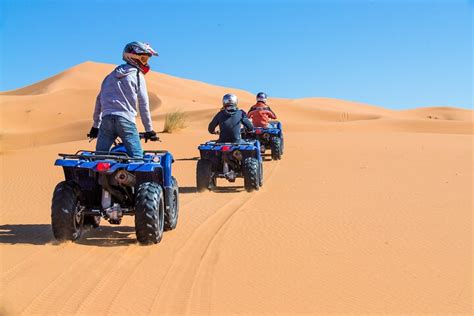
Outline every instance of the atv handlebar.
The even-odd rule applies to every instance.
[[[145,137],[146,133],[144,132],[138,134],[140,139],[145,139],[145,144],[148,141],[152,141],[154,142],[159,141],[161,142],[160,138],[156,135],[149,138],[147,138]],[[87,136],[89,138],[89,142],[93,140],[93,139],[97,137],[91,137],[90,133],[88,133]]]
[[[157,141],[161,141],[159,137],[157,135],[151,136],[153,137],[147,138],[145,137],[146,133],[144,132],[140,133],[139,134],[140,139],[145,139],[145,143],[147,143],[148,139],[150,141],[156,142]]]
[[[241,134],[255,134],[256,132],[256,130],[254,129],[248,130],[250,129],[241,129]]]

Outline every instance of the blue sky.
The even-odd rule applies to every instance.
[[[121,63],[121,52],[125,43],[135,40],[147,41],[160,53],[160,57],[151,60],[152,69],[172,75],[255,92],[263,90],[271,96],[292,98],[311,97],[333,97],[369,103],[396,109],[424,106],[445,106],[472,107],[473,92],[472,83],[472,18],[474,2],[466,0],[423,1],[393,0],[364,1],[360,0],[310,1],[295,0],[215,1],[136,1],[86,0],[50,1],[0,0],[1,64],[0,91],[10,90],[34,83],[87,60],[114,64]]]

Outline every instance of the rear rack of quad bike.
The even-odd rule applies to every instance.
[[[74,154],[69,154],[59,153],[58,155],[64,159],[77,159],[89,161],[102,160],[108,160],[106,159],[116,160],[120,162],[124,162],[143,161],[143,158],[136,158],[130,157],[127,153],[121,152],[113,152],[115,153],[96,151],[83,150],[79,150]],[[165,154],[169,152],[165,150],[146,150],[143,155],[150,154],[155,154],[153,155],[161,154]]]
[[[78,150],[75,154],[67,154],[59,153],[58,155],[64,159],[77,159],[89,161],[101,160],[105,160],[109,159],[116,160],[121,162],[134,161],[139,161],[144,159],[138,158],[134,158],[130,157],[127,153],[119,152],[115,152],[115,153],[99,151],[82,150]]]

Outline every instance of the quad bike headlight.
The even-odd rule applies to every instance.
[[[240,159],[241,161],[243,157],[241,152],[239,150],[235,150],[232,154],[234,158],[240,161]]]

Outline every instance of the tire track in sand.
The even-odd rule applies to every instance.
[[[75,313],[89,313],[93,305],[93,313],[107,314],[117,304],[122,304],[116,300],[125,287],[127,283],[138,270],[142,263],[149,257],[152,252],[148,247],[133,246],[133,252],[129,254],[125,260],[120,259],[116,264],[113,264],[113,271],[99,281],[91,292],[91,287],[86,287],[80,291],[81,293],[88,292],[86,295],[81,296],[77,294],[70,298],[60,312],[68,314]],[[108,299],[102,300],[98,300],[99,304],[95,304],[94,299],[100,296],[100,292],[107,288]],[[202,199],[201,195],[181,203],[180,208]],[[134,254],[139,250],[147,250],[143,255],[135,256]],[[132,258],[134,262],[130,262]]]
[[[107,266],[108,272],[87,292],[86,296],[79,299],[75,299],[75,301],[69,304],[67,308],[69,308],[76,314],[86,314],[90,313],[99,314],[106,314],[109,308],[108,302],[116,291],[115,289],[126,281],[128,275],[123,273],[129,263],[131,262],[130,267],[135,268],[137,264],[136,263],[142,260],[142,257],[133,255],[140,249],[140,246],[137,245],[133,246],[129,246],[119,259]],[[104,289],[107,289],[107,296],[100,296],[101,292],[104,292]],[[70,307],[78,303],[80,304],[74,308]],[[115,287],[108,284],[113,283]]]
[[[186,314],[199,314],[210,313],[212,297],[214,273],[215,267],[218,262],[219,250],[221,247],[221,243],[232,221],[232,219],[252,201],[256,198],[257,194],[254,194],[233,213],[231,218],[222,225],[210,241],[199,263],[197,271],[193,280],[193,284],[191,290],[191,295],[188,300],[188,303],[186,307]],[[266,185],[272,178],[281,162],[277,160],[266,178]]]
[[[61,285],[63,281],[72,275],[78,275],[71,272],[77,267],[88,261],[94,263],[96,259],[95,256],[90,255],[97,251],[97,248],[91,248],[77,260],[76,260],[52,280],[30,303],[23,309],[22,314],[26,314],[26,315],[43,313],[48,310],[43,306],[51,306],[57,303],[55,300],[63,295]]]
[[[30,253],[23,258],[2,274],[0,281],[4,284],[10,281],[14,278],[20,273],[24,273],[31,268],[35,267],[34,260],[37,254],[44,253],[43,248],[39,249]],[[49,255],[53,255],[58,252],[62,250],[66,246],[58,245],[60,246],[50,248],[50,252]]]
[[[62,306],[58,313],[59,314],[72,314],[76,313],[81,305],[91,294],[98,285],[98,283],[102,282],[103,278],[108,278],[111,272],[106,272],[109,268],[109,271],[114,264],[114,262],[117,262],[117,258],[113,256],[108,255],[109,257],[105,260],[96,265],[94,265],[93,270],[88,270],[84,272],[87,273],[86,277],[81,279],[81,282],[74,294],[70,296]],[[125,255],[126,251],[118,260],[120,262]],[[93,273],[95,277],[93,277],[89,274]],[[116,252],[112,253],[115,254]]]
[[[38,246],[36,250],[28,254],[21,259],[11,267],[8,270],[4,271],[0,279],[1,282],[8,282],[13,278],[19,273],[24,273],[35,266],[34,260],[38,254],[45,254],[44,248]],[[68,247],[68,243],[61,244],[61,243],[53,239],[45,245],[50,246],[49,250],[48,257],[54,255],[60,251],[65,249],[65,247]],[[82,235],[82,237],[87,234],[90,230],[85,230]],[[35,234],[39,236],[41,234]]]
[[[149,313],[154,314],[158,312],[166,314],[182,314],[186,313],[190,304],[190,300],[193,296],[193,292],[196,288],[196,278],[202,269],[203,261],[208,253],[215,250],[211,245],[217,236],[224,233],[233,216],[255,197],[259,191],[255,191],[251,193],[240,194],[229,201],[219,208],[203,223],[194,231],[182,247],[176,253],[163,281],[160,285],[158,292],[153,300]],[[275,171],[278,165],[278,163],[271,168],[266,178],[267,182]],[[210,289],[206,288],[205,295],[199,295],[205,298],[210,302]],[[213,195],[205,195],[211,199]],[[213,266],[209,271],[213,272]]]

